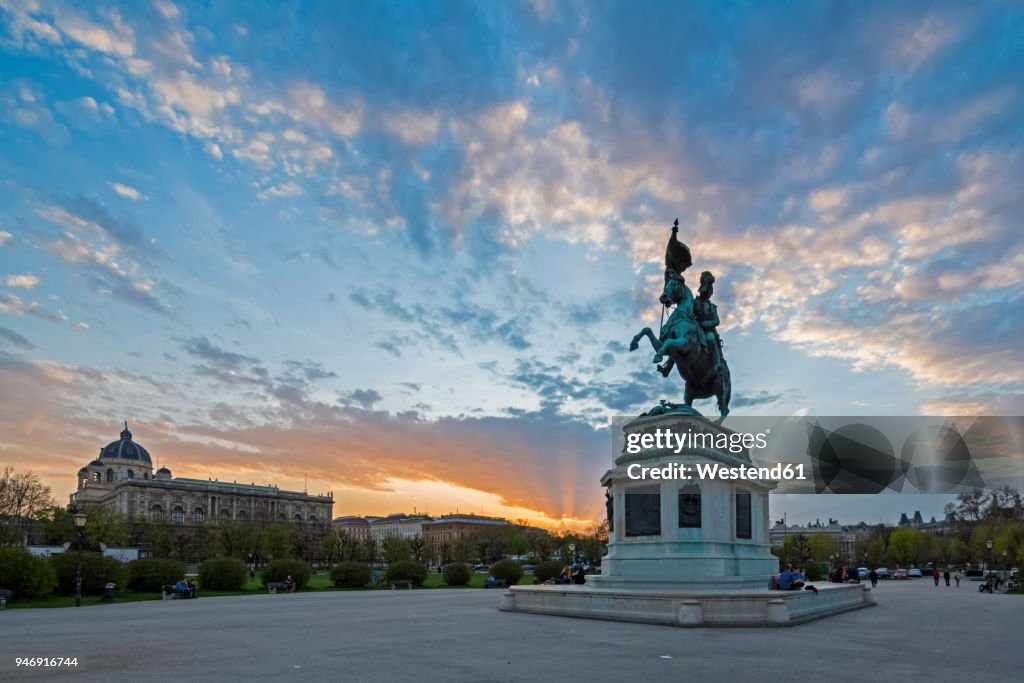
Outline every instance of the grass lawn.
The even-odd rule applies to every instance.
[[[314,573],[309,583],[299,591],[302,592],[391,590],[386,582],[379,586],[358,588],[336,588],[331,582],[329,572]],[[74,607],[74,596],[55,596],[29,600],[8,599],[7,606],[12,609],[25,608]],[[487,573],[473,572],[468,586],[449,586],[444,583],[442,575],[435,572],[429,572],[422,588],[458,589],[483,588],[487,577]],[[198,597],[212,597],[263,594],[265,590],[258,574],[255,579],[248,578],[242,591],[204,591],[200,588]],[[118,603],[161,599],[160,593],[121,592],[114,600]],[[91,595],[82,597],[82,607],[109,604],[100,597]],[[524,574],[518,585],[533,585],[533,574]]]

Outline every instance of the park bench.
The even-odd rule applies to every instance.
[[[492,583],[484,583],[485,588],[508,588],[507,579],[497,579]]]
[[[405,586],[408,590],[412,588],[412,580],[390,580],[391,589],[394,590],[400,586]]]
[[[268,594],[276,594],[279,590],[283,592],[287,592],[285,589],[286,585],[285,582],[268,582],[267,584]]]
[[[0,589],[0,610],[6,609],[6,603],[7,599],[11,598],[14,592],[10,589]]]

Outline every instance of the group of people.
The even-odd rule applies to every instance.
[[[939,585],[940,578],[944,579],[946,587],[950,586],[951,577],[955,580],[956,587],[959,587],[961,579],[961,575],[958,569],[953,576],[948,569],[940,575],[938,569],[935,569],[932,574],[935,586],[938,587]]]
[[[840,565],[829,571],[829,582],[834,583],[860,583],[860,573],[858,569],[854,568],[846,568]],[[871,578],[871,575],[874,574],[872,586],[877,584],[878,575],[873,569],[867,578]]]
[[[574,565],[571,569],[569,565],[564,566],[557,579],[550,579],[544,583],[559,585],[567,585],[569,584],[582,585],[586,583],[585,571],[582,564],[580,565]]]
[[[178,594],[182,599],[195,598],[197,591],[197,585],[194,579],[188,578],[179,580],[174,586],[164,586],[164,592],[170,594]]]
[[[805,589],[810,590],[817,594],[819,590],[815,586],[807,582],[806,572],[801,568],[794,569],[791,564],[787,564],[782,572],[778,575],[771,578],[769,586],[770,590],[780,590],[784,591]]]

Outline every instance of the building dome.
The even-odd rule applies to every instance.
[[[101,460],[97,459],[92,461],[91,461],[88,466],[92,467],[93,466],[101,467],[105,465],[104,464]]]
[[[126,421],[125,428],[120,434],[120,439],[109,444],[102,449],[99,457],[101,460],[108,459],[119,459],[136,460],[151,464],[151,459],[149,453],[143,447],[132,440],[132,434],[129,430]]]
[[[165,474],[170,475],[171,471],[166,467],[161,467],[157,470],[157,474]]]

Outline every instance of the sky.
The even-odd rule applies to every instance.
[[[1024,193],[1024,11],[1018,3],[488,2],[94,3],[0,0],[0,462],[38,473],[62,502],[75,486],[75,473],[129,422],[136,439],[177,476],[210,477],[334,493],[335,515],[471,511],[552,526],[588,524],[604,516],[600,476],[612,463],[608,421],[682,396],[681,380],[654,373],[649,350],[629,354],[628,339],[659,319],[664,246],[674,219],[699,271],[713,270],[736,415],[1020,415],[1024,404]],[[902,511],[941,516],[943,497],[792,496],[772,503],[773,518],[895,521]]]

